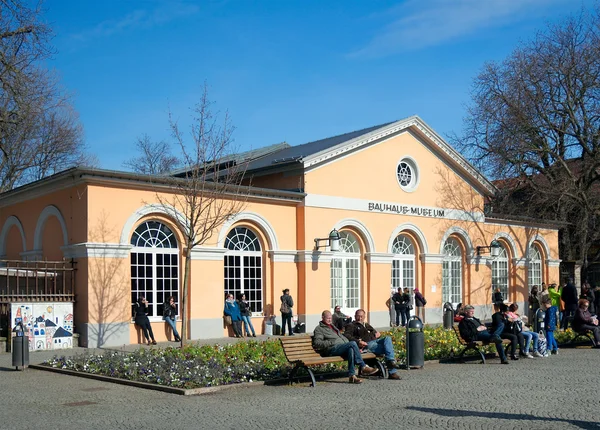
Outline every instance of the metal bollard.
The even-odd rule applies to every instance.
[[[406,327],[406,359],[407,371],[412,367],[424,367],[424,334],[422,321],[416,316],[412,316],[409,320]]]

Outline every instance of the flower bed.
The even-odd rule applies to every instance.
[[[201,345],[189,344],[183,349],[170,347],[160,348],[140,349],[131,353],[111,351],[100,354],[84,354],[71,357],[56,356],[44,363],[45,366],[142,382],[152,383],[185,389],[234,384],[243,382],[264,381],[287,377],[290,367],[286,360],[279,341],[268,340],[263,342],[250,341],[227,345]],[[425,352],[425,360],[444,359],[462,349],[453,331],[440,328],[424,327]],[[381,334],[391,336],[398,360],[405,363],[405,329],[393,329]],[[334,363],[316,367],[314,372],[321,373],[346,370],[346,363]],[[569,328],[566,332],[556,332],[557,341],[561,344],[569,342],[576,334]],[[483,352],[495,352],[494,345],[483,347]]]

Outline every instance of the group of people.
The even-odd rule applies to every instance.
[[[410,317],[410,312],[413,308],[411,296],[409,288],[398,288],[396,293],[392,295],[391,299],[395,312],[395,326],[398,327],[400,326],[405,327]],[[414,288],[414,305],[416,308],[416,314],[423,322],[424,316],[424,307],[427,302],[426,300],[417,288]]]
[[[600,286],[594,288],[587,281],[582,285],[579,297],[576,288],[571,281],[566,281],[563,287],[553,283],[547,286],[544,282],[539,288],[536,284],[532,288],[528,298],[530,319],[534,317],[537,311],[541,306],[542,301],[548,298],[554,306],[558,309],[559,315],[557,322],[557,329],[567,330],[570,321],[574,321],[575,314],[579,306],[579,300],[584,299],[588,301],[589,313],[594,314],[600,310]]]
[[[256,337],[255,329],[252,324],[251,317],[252,315],[249,302],[248,302],[244,293],[238,294],[237,301],[232,293],[227,293],[224,308],[224,315],[231,317],[231,324],[235,337],[242,338],[244,333],[249,337]],[[244,330],[242,330],[242,322],[244,326]]]
[[[539,348],[539,339],[541,334],[531,330],[526,326],[527,318],[518,314],[518,306],[515,302],[509,306],[502,302],[495,302],[494,307],[495,312],[492,316],[492,322],[490,328],[474,317],[474,307],[470,305],[463,306],[463,317],[459,323],[459,330],[462,338],[468,341],[481,341],[494,343],[502,364],[510,364],[502,346],[502,339],[510,339],[510,358],[518,361],[517,350],[518,346],[520,356],[525,358],[544,357]],[[573,329],[577,332],[591,331],[595,339],[596,348],[600,348],[600,327],[598,323],[598,318],[589,311],[589,301],[583,298],[578,300],[572,321]],[[559,313],[558,307],[553,304],[551,296],[546,296],[541,299],[540,308],[545,311],[544,326],[544,337],[547,343],[547,350],[552,354],[558,354],[558,345],[553,333],[558,329]],[[529,352],[532,346],[533,353]]]
[[[389,379],[399,380],[401,378],[397,371],[399,366],[395,359],[395,354],[391,338],[387,336],[383,336],[366,322],[366,314],[364,310],[360,309],[355,312],[354,320],[345,325],[342,331],[334,324],[332,313],[328,310],[322,311],[322,319],[319,324],[314,330],[313,339],[313,346],[322,356],[342,356],[348,361],[349,382],[353,384],[359,384],[363,381],[357,376],[356,367],[358,366],[360,375],[369,376],[377,373],[378,369],[368,366],[362,358],[361,353],[368,352],[384,356],[389,373]]]
[[[155,345],[158,343],[155,340],[153,332],[148,316],[148,302],[144,296],[140,296],[134,306],[134,321],[137,326],[141,328],[144,337],[148,345]],[[174,337],[174,341],[178,342],[182,341],[176,328],[177,310],[177,305],[174,296],[170,296],[163,304],[163,319],[171,329]]]

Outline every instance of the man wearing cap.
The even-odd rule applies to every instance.
[[[461,336],[465,341],[470,342],[474,341],[493,342],[500,357],[502,364],[509,364],[502,346],[502,340],[499,336],[490,334],[486,326],[478,319],[474,317],[475,308],[471,305],[467,305],[464,307],[465,317],[459,324],[459,331]]]
[[[362,374],[366,376],[376,373],[377,369],[367,366],[363,360],[360,351],[356,342],[348,340],[332,323],[332,314],[328,309],[322,312],[322,320],[314,330],[313,337],[313,347],[324,356],[342,356],[348,360],[349,383],[358,384],[363,382],[355,374],[355,364],[359,365]]]
[[[383,336],[365,321],[366,315],[364,309],[358,309],[355,314],[355,321],[345,327],[344,335],[351,341],[355,341],[360,349],[365,349],[377,355],[384,355],[387,366],[389,370],[389,379],[399,380],[401,378],[397,371],[399,367],[395,359],[395,354],[391,338],[387,336]]]

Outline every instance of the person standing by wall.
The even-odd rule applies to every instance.
[[[163,319],[171,328],[173,333],[174,339],[177,343],[181,341],[179,334],[176,327],[177,307],[174,296],[170,296],[167,300],[163,305]]]
[[[425,314],[424,307],[426,306],[427,302],[427,301],[417,287],[414,290],[414,294],[416,310],[416,315],[420,318],[423,323],[425,322],[424,319]]]
[[[576,311],[578,307],[578,298],[576,288],[570,279],[565,286],[562,291],[561,297],[565,304],[565,308],[563,313],[563,317],[561,327],[565,331],[568,327],[568,322],[573,318]]]
[[[392,298],[392,302],[394,307],[395,313],[395,325],[396,327],[400,326],[400,320],[401,314],[404,318],[402,299],[402,288],[398,288],[396,293],[393,294]],[[403,323],[402,326],[404,325]]]
[[[294,335],[292,330],[291,323],[292,318],[293,314],[293,308],[294,304],[293,299],[289,293],[289,289],[286,288],[282,291],[284,295],[280,296],[281,303],[280,310],[282,317],[282,336],[285,336],[285,328],[287,322],[288,332],[289,337]]]
[[[134,309],[134,318],[135,324],[139,326],[142,330],[148,345],[156,345],[157,343],[155,340],[152,329],[149,319],[147,315],[148,309],[148,301],[143,297],[139,297]]]
[[[229,293],[226,298],[224,309],[224,314],[231,317],[232,322],[232,326],[234,333],[235,337],[239,338],[243,337],[242,326],[242,321],[240,309],[238,303],[234,299],[233,294]]]
[[[251,319],[252,315],[249,302],[246,299],[246,297],[244,293],[240,294],[239,293],[238,304],[240,308],[241,317],[244,325],[244,329],[246,336],[250,337],[250,330],[253,337],[256,337],[255,330],[252,324]]]

